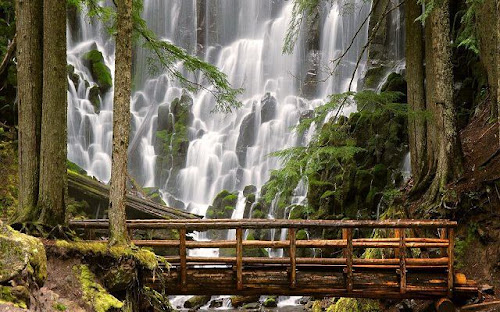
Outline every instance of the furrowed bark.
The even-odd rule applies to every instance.
[[[110,221],[110,245],[123,245],[128,244],[129,240],[127,232],[125,208],[125,204],[127,173],[127,153],[129,141],[130,121],[131,74],[132,60],[132,0],[120,0],[116,1],[117,7],[117,26],[115,68],[115,78],[113,110],[113,134],[112,167],[110,195],[109,217]]]
[[[44,22],[43,26],[44,38],[43,51],[43,88],[40,163],[40,174],[38,206],[41,211],[39,219],[41,223],[54,226],[65,222],[65,201],[67,190],[66,162],[67,156],[67,90],[66,61],[66,1],[54,0],[44,0],[43,7]]]
[[[36,208],[38,198],[39,176],[40,127],[41,122],[42,88],[42,48],[42,23],[42,0],[16,0],[16,7],[17,51],[18,109],[18,142],[19,164],[19,205],[13,221],[18,222],[34,221],[38,214]]]

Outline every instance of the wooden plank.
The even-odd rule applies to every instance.
[[[236,251],[236,258],[237,280],[237,289],[242,291],[243,287],[243,279],[242,275],[243,265],[243,247],[242,243],[243,237],[243,231],[241,227],[240,227],[236,229],[236,238],[237,242]]]
[[[288,231],[289,238],[290,244],[289,250],[290,256],[290,287],[295,289],[296,285],[296,229],[291,227]]]
[[[179,248],[180,266],[181,272],[181,288],[184,289],[186,288],[187,272],[187,259],[186,238],[186,230],[185,228],[181,228],[180,230],[179,228],[179,237],[180,241]]]
[[[448,251],[447,250],[448,256],[448,298],[452,298],[453,294],[454,278],[454,271],[453,267],[454,263],[454,230],[453,228],[449,228],[447,233],[449,242]]]
[[[346,272],[345,270],[346,278],[346,288],[348,293],[353,291],[353,273],[352,269],[353,261],[353,257],[352,234],[352,229],[350,228],[343,228],[342,231],[343,239],[347,240],[346,241],[346,247],[344,250],[344,256],[346,259]]]

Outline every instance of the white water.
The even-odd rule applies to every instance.
[[[145,186],[159,187],[163,198],[170,206],[178,202],[173,199],[181,200],[189,211],[203,215],[216,194],[222,190],[239,191],[238,203],[232,218],[242,218],[245,204],[241,190],[247,185],[253,184],[259,189],[268,180],[271,170],[279,168],[279,160],[266,156],[271,152],[307,143],[313,129],[304,137],[298,137],[290,128],[297,124],[301,115],[323,103],[329,94],[347,91],[358,57],[367,40],[368,29],[364,28],[343,60],[342,65],[331,77],[328,73],[331,60],[338,56],[349,44],[358,27],[369,12],[370,4],[363,0],[342,0],[320,8],[319,27],[315,30],[304,27],[292,55],[284,55],[280,52],[292,9],[292,1],[276,0],[144,0],[144,18],[159,37],[172,42],[216,65],[225,72],[233,86],[245,90],[240,99],[244,107],[233,114],[213,114],[214,98],[205,90],[192,95],[193,99],[192,113],[194,117],[189,130],[190,134],[204,133],[200,136],[191,135],[185,167],[180,169],[178,176],[164,176],[158,166],[155,148],[159,107],[169,106],[171,102],[182,94],[182,89],[165,74],[153,75],[148,72],[147,65],[148,52],[139,47],[134,53],[134,90],[131,103],[132,123],[130,154],[130,170],[137,180]],[[110,180],[112,125],[112,90],[102,96],[100,113],[96,114],[89,100],[89,88],[82,79],[94,84],[91,74],[81,61],[81,56],[96,46],[103,54],[107,65],[114,73],[114,45],[99,22],[91,23],[80,15],[76,22],[78,31],[68,31],[68,62],[74,65],[77,73],[82,77],[79,87],[69,89],[68,128],[68,158],[105,183]],[[277,103],[275,112],[268,121],[262,122],[262,99],[273,96]],[[303,203],[307,191],[306,183],[300,183],[296,189],[294,203]],[[308,72],[324,82],[314,85],[315,90],[308,92],[304,81]],[[237,150],[239,136],[245,131],[249,132],[250,140],[248,148]],[[366,65],[363,60],[354,76],[352,89],[355,90]],[[217,250],[192,250],[191,254],[206,256],[219,254]],[[312,47],[306,40],[316,35],[318,39],[317,47]],[[346,115],[357,108],[348,106],[342,113]],[[250,120],[247,128],[242,129],[241,125],[245,118]],[[271,256],[282,256],[282,251],[271,251]],[[292,297],[279,304],[292,303],[297,299]],[[200,233],[196,233],[195,239],[207,239]],[[343,13],[345,6],[351,7],[350,13]],[[274,217],[272,206],[269,218]],[[286,238],[286,230],[279,236]],[[178,297],[176,301],[186,300]]]

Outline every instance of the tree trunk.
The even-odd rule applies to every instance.
[[[126,227],[125,200],[127,175],[127,152],[129,140],[130,122],[131,73],[132,65],[132,0],[116,0],[117,8],[117,28],[115,62],[115,77],[113,111],[113,135],[112,164],[109,213],[110,227],[110,245],[122,245],[127,244],[129,240]]]
[[[497,20],[496,27],[496,45],[497,49],[496,58],[496,64],[497,68],[496,73],[497,73],[496,77],[497,81],[496,80],[497,86],[497,106],[498,112],[499,134],[499,144],[500,142],[500,1],[496,0],[496,17],[497,15],[496,22]]]
[[[422,175],[426,173],[426,121],[423,114],[426,109],[425,91],[424,80],[425,82],[424,65],[424,51],[423,28],[421,22],[416,20],[422,13],[422,6],[417,3],[417,0],[407,0],[405,4],[406,16],[406,40],[405,44],[406,64],[406,77],[408,85],[408,102],[410,110],[409,123],[409,140],[411,160],[411,168],[416,187],[423,178]]]
[[[434,179],[428,193],[428,200],[432,202],[436,200],[437,196],[450,181],[460,176],[462,172],[462,158],[461,145],[456,120],[456,109],[453,102],[453,76],[451,59],[452,55],[450,35],[450,27],[449,0],[441,2],[435,7],[430,16],[430,24],[432,33],[430,38],[433,63],[428,63],[429,71],[434,78],[426,81],[429,88],[429,83],[433,83],[433,95],[430,102],[427,102],[433,117],[431,122],[435,125],[432,130],[431,135],[431,143],[434,144],[430,164],[436,163],[436,167]]]
[[[44,18],[43,28],[44,38],[43,50],[44,56],[43,69],[43,86],[42,119],[40,161],[40,173],[39,196],[38,204],[41,210],[39,221],[44,224],[55,225],[64,223],[65,215],[65,198],[67,193],[66,170],[67,148],[67,88],[66,65],[66,1],[54,0],[44,0],[44,6],[43,10]]]
[[[17,51],[18,111],[19,192],[19,206],[13,221],[20,222],[35,221],[38,215],[36,208],[38,199],[39,173],[40,128],[41,120],[42,90],[42,61],[43,57],[41,48],[42,44],[42,0],[16,0],[16,7]]]

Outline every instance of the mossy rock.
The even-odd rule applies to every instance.
[[[247,185],[243,190],[243,194],[246,198],[247,197],[252,194],[254,195],[257,191],[257,187],[254,185]]]
[[[252,219],[266,219],[267,216],[260,210],[258,209],[254,209],[252,213]]]
[[[244,305],[249,303],[258,302],[260,297],[261,296],[232,296],[230,297],[231,303],[231,305],[236,308]]]
[[[16,286],[8,286],[0,285],[0,304],[5,303],[23,309],[27,309],[30,304],[30,293],[28,289],[24,286],[20,285]]]
[[[382,311],[379,302],[375,300],[367,299],[344,298],[340,298],[336,303],[328,307],[327,312],[377,312]]]
[[[0,283],[4,283],[10,280],[15,279],[34,280],[38,286],[42,286],[47,276],[47,260],[44,247],[40,240],[34,237],[15,231],[10,226],[4,225],[0,220]]]
[[[212,219],[226,219],[231,217],[236,206],[238,198],[238,193],[231,193],[227,190],[223,190],[216,196],[214,200],[212,205],[208,207],[207,212],[207,218]]]
[[[277,302],[276,297],[267,297],[261,305],[267,308],[273,308],[277,307]]]
[[[184,304],[184,308],[195,310],[205,305],[211,300],[211,296],[207,295],[208,296],[194,296],[187,300],[186,300]]]
[[[294,205],[290,207],[289,219],[307,219],[308,215],[308,211],[306,206],[300,205]]]
[[[389,91],[392,92],[400,92],[402,95],[400,99],[401,103],[406,103],[407,101],[406,95],[407,93],[407,83],[403,76],[400,74],[392,72],[388,77],[381,89],[381,92]]]
[[[101,113],[100,112],[101,98],[100,100],[101,92],[101,91],[99,87],[95,85],[90,88],[88,98],[94,109],[94,112],[97,114]]]
[[[74,274],[78,277],[81,287],[83,300],[96,312],[119,311],[123,308],[124,304],[118,299],[107,292],[105,288],[96,281],[96,277],[86,265],[77,265],[73,267]]]
[[[92,76],[103,93],[109,90],[112,86],[112,77],[110,69],[106,65],[103,58],[102,54],[99,50],[95,49],[84,54],[83,59],[87,64],[92,74]]]
[[[75,68],[73,65],[69,64],[67,66],[67,74],[70,79],[73,83],[76,89],[78,87],[80,80],[80,76],[76,73],[75,72]]]

